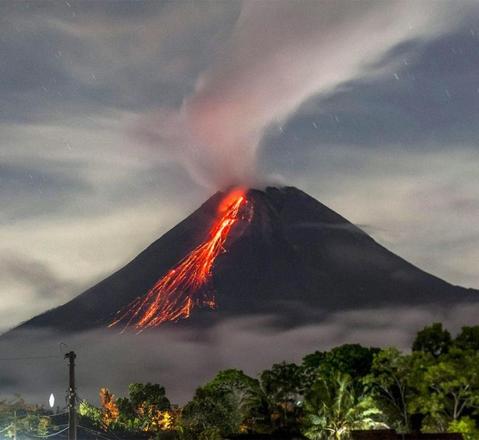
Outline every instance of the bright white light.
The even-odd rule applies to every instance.
[[[49,404],[50,408],[53,408],[55,403],[55,398],[53,394],[54,393],[51,393],[49,399]]]

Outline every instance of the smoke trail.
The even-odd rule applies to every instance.
[[[271,123],[284,120],[312,95],[329,93],[343,82],[378,72],[378,68],[373,68],[389,50],[406,41],[423,40],[441,35],[459,22],[467,7],[467,3],[461,3],[462,11],[445,2],[421,2],[404,0],[388,1],[367,0],[305,1],[297,2],[279,0],[275,1],[245,1],[229,42],[225,46],[215,65],[200,78],[194,94],[186,99],[175,123],[168,121],[169,127],[182,125],[181,155],[190,170],[199,179],[220,187],[233,183],[249,183],[256,178],[256,159],[259,145],[264,131]],[[383,66],[382,73],[389,70]]]

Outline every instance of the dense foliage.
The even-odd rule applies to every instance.
[[[101,388],[99,394],[100,408],[95,407],[85,401],[80,403],[79,412],[81,416],[88,418],[93,426],[106,430],[110,429],[125,432],[140,432],[150,434],[168,430],[173,426],[174,412],[162,386],[150,383],[144,384],[134,383],[129,386],[129,397],[118,398],[106,388]]]
[[[348,344],[323,352],[319,351],[306,355],[300,364],[277,363],[254,378],[235,368],[221,371],[207,383],[198,388],[192,400],[181,408],[171,405],[162,386],[154,384],[130,384],[128,396],[118,398],[105,388],[100,389],[100,406],[96,407],[85,401],[80,403],[79,412],[87,424],[103,432],[121,433],[123,437],[172,438],[183,440],[219,440],[235,433],[299,433],[312,440],[348,439],[353,429],[395,428],[399,433],[419,430],[426,432],[461,432],[466,440],[477,440],[479,436],[479,326],[464,327],[455,338],[440,324],[436,323],[419,331],[408,354],[393,348],[370,348],[355,344]],[[51,421],[37,410],[31,410],[23,422],[29,426],[21,428],[17,420],[15,429],[32,431],[41,436],[52,430]],[[2,402],[0,406],[0,415],[6,436],[12,437],[13,404]],[[20,399],[16,405],[27,407]]]
[[[403,353],[394,348],[370,348],[355,344],[346,344],[324,352],[318,351],[305,356],[301,364],[279,363],[262,372],[255,378],[235,369],[221,371],[210,381],[198,389],[192,401],[176,411],[174,418],[167,428],[183,439],[220,439],[229,434],[242,432],[273,433],[283,432],[300,433],[313,440],[349,438],[352,429],[394,428],[401,433],[419,429],[425,432],[462,432],[467,440],[478,438],[479,414],[479,327],[465,327],[455,338],[438,322],[418,332],[409,353]],[[127,427],[127,420],[137,418],[121,403],[119,419]],[[108,405],[103,404],[102,414],[109,413]],[[164,428],[159,424],[159,432]],[[141,400],[148,400],[146,395]]]

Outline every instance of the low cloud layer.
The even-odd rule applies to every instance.
[[[395,346],[408,351],[416,332],[424,326],[436,321],[442,321],[448,329],[455,333],[464,325],[475,324],[479,310],[477,305],[458,306],[448,310],[439,310],[434,308],[361,310],[337,313],[317,324],[283,329],[274,326],[274,316],[251,317],[224,321],[216,326],[205,329],[203,333],[196,330],[192,332],[179,328],[154,330],[137,335],[102,330],[70,336],[43,331],[20,333],[7,340],[0,340],[1,357],[52,356],[52,358],[0,361],[0,376],[2,380],[2,393],[7,394],[17,392],[36,402],[46,403],[50,393],[54,392],[60,405],[67,386],[67,365],[63,358],[64,351],[74,350],[77,354],[77,381],[79,397],[96,402],[99,387],[106,386],[118,395],[126,395],[128,383],[136,381],[160,383],[166,387],[168,395],[173,402],[183,403],[192,397],[195,388],[210,379],[219,369],[238,368],[253,376],[277,362],[286,361],[300,362],[304,355],[317,350],[326,350],[343,343],[360,343],[367,346]]]

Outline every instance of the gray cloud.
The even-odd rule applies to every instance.
[[[0,272],[2,279],[11,277],[22,283],[34,288],[35,292],[35,296],[39,299],[53,300],[56,302],[58,298],[64,296],[66,291],[67,292],[76,288],[68,282],[58,278],[49,267],[39,261],[32,260],[27,257],[23,257],[16,255],[3,256],[0,262],[1,271]]]
[[[196,77],[207,65],[236,14],[236,3],[216,4],[214,8],[203,8],[193,2],[172,3],[166,2],[101,2],[94,5],[90,2],[33,2],[16,5],[0,4],[3,20],[0,35],[0,50],[3,60],[0,70],[1,119],[11,121],[39,121],[61,119],[65,113],[90,116],[113,109],[136,111],[152,110],[159,106],[174,107],[179,105],[185,95],[193,89]]]
[[[27,255],[16,254],[2,251],[0,253],[0,289],[2,293],[2,307],[0,311],[0,317],[2,324],[2,330],[16,325],[28,316],[32,316],[39,311],[51,308],[70,298],[72,292],[78,291],[79,286],[74,282],[68,279],[64,279],[47,264],[41,260],[37,260]],[[22,306],[20,311],[18,306],[20,302]]]
[[[476,146],[477,132],[477,110],[479,106],[479,93],[474,73],[479,67],[479,59],[476,54],[479,35],[472,27],[466,26],[457,31],[426,44],[412,43],[389,53],[383,60],[384,64],[396,66],[381,78],[362,78],[346,83],[334,93],[327,96],[314,98],[300,108],[280,130],[271,130],[270,137],[265,143],[265,148],[274,150],[276,160],[280,160],[298,144],[302,146],[298,155],[310,148],[318,149],[320,145],[354,145],[360,148],[395,148],[413,152],[420,148],[427,150],[440,150],[449,147],[450,143],[456,144],[455,148]]]
[[[0,164],[0,201],[2,208],[0,215],[0,224],[5,224],[18,218],[38,217],[44,215],[51,215],[52,212],[64,210],[72,198],[87,195],[93,191],[93,187],[79,177],[74,163],[65,164],[61,166],[57,163],[57,171],[52,165],[50,171],[46,165],[41,168],[37,166],[32,167],[10,164]],[[67,169],[74,172],[67,173]]]
[[[56,359],[14,362],[0,361],[0,375],[6,382],[3,390],[5,394],[19,392],[34,401],[45,402],[52,390],[58,396],[62,396],[66,388],[67,371],[65,362],[62,358],[63,351],[73,349],[78,353],[77,364],[78,393],[81,397],[96,401],[99,387],[107,386],[118,395],[126,393],[128,383],[133,381],[154,382],[163,384],[173,402],[184,402],[190,399],[195,388],[211,378],[218,370],[226,368],[240,368],[253,376],[273,363],[285,360],[299,362],[305,354],[318,350],[325,350],[343,343],[360,343],[367,346],[385,346],[394,345],[408,351],[415,333],[425,325],[440,320],[452,331],[456,332],[464,325],[476,323],[477,306],[458,306],[449,310],[443,310],[419,308],[398,310],[376,309],[336,313],[318,324],[283,329],[276,327],[274,316],[250,317],[224,321],[218,325],[204,329],[203,333],[189,331],[181,328],[155,330],[138,335],[114,333],[110,331],[97,331],[71,336],[42,331],[20,333],[0,341],[0,347],[4,357],[14,356],[59,355]]]

